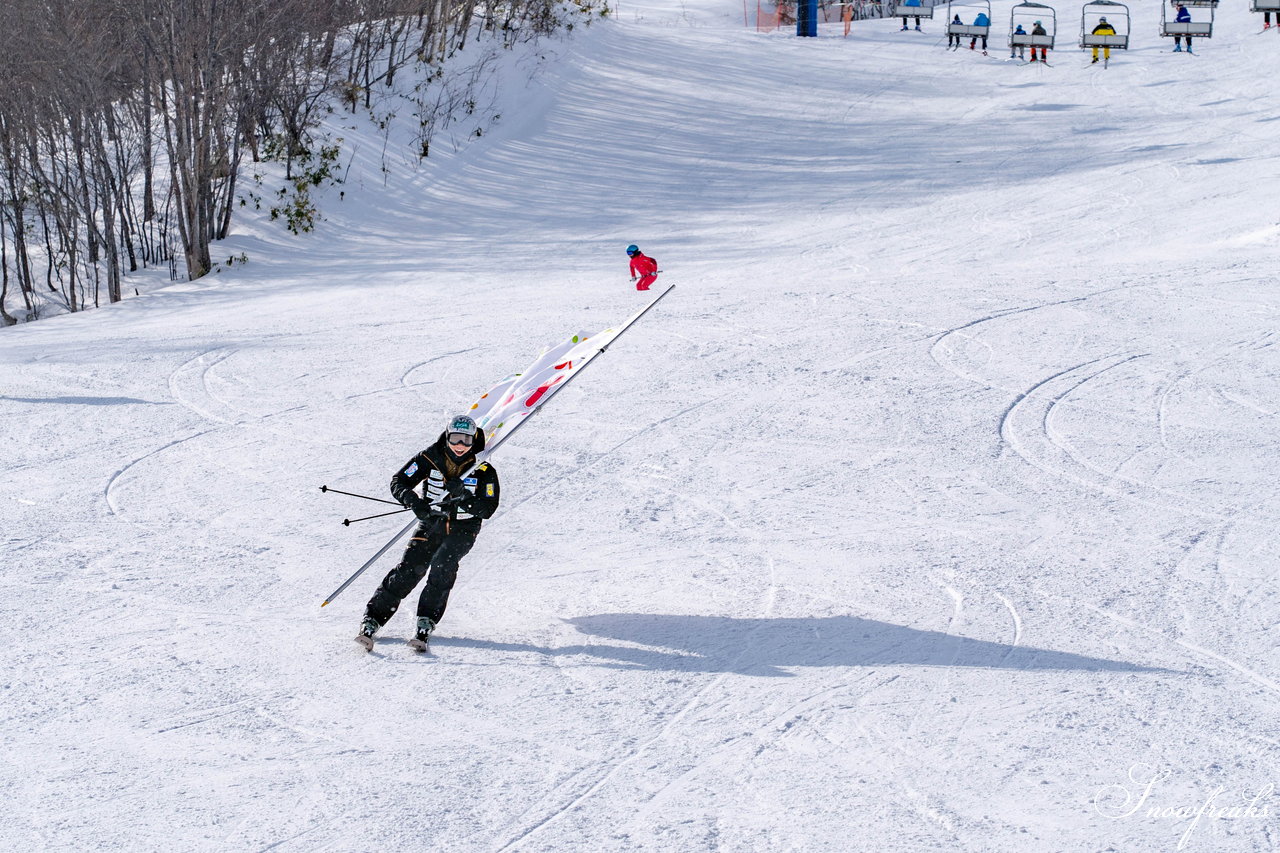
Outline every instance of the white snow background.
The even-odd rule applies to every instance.
[[[0,663],[0,849],[15,850],[1247,851],[1280,844],[1280,691],[1277,281],[1280,34],[1230,0],[1196,56],[1171,55],[1152,2],[1133,4],[1133,46],[1101,70],[1076,48],[1078,6],[1061,7],[1052,68],[1004,62],[1009,2],[996,1],[991,56],[946,51],[942,17],[906,34],[895,20],[826,26],[817,40],[745,29],[737,1],[623,0],[617,16],[504,58],[481,136],[454,147],[442,136],[421,166],[361,120],[335,113],[348,183],[327,192],[320,229],[301,238],[248,213],[214,257],[247,254],[249,263],[104,308],[0,331]],[[656,255],[674,291],[496,455],[505,501],[466,560],[430,658],[409,651],[415,593],[367,655],[352,641],[365,603],[400,545],[323,611],[319,603],[404,523],[405,516],[341,526],[382,506],[319,491],[321,485],[385,497],[388,477],[482,391],[570,334],[616,325],[645,301],[626,279],[626,243]]]

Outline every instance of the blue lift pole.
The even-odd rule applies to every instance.
[[[818,0],[797,0],[797,37],[817,37],[818,10]]]

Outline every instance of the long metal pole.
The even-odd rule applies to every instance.
[[[589,357],[561,384],[554,387],[538,407],[528,417],[524,418],[494,444],[492,448],[486,448],[460,476],[465,476],[470,470],[489,458],[503,443],[513,435],[536,414],[561,390],[569,385],[585,368],[591,361],[604,352],[634,324],[676,287],[671,285],[625,323],[619,331],[605,344]],[[419,522],[415,519],[398,532],[376,553],[321,603],[322,608],[332,601]]]
[[[591,361],[604,352],[634,324],[675,288],[675,285],[671,285],[625,323],[611,339],[588,357],[578,368],[574,370],[564,382],[553,387],[541,404],[528,416],[515,425],[510,432],[500,438],[491,448],[487,448],[477,455],[472,467],[480,464],[491,456],[497,449],[545,406],[552,398],[576,379]]]
[[[388,550],[413,527],[418,523],[416,517],[391,539],[332,593],[325,600],[321,605],[322,608],[332,601]]]

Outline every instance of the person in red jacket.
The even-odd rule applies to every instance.
[[[659,271],[656,260],[643,254],[635,244],[627,246],[626,252],[630,259],[631,280],[636,282],[636,290],[641,291],[647,291],[656,279]]]

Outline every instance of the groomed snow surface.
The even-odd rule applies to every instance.
[[[504,89],[478,139],[461,123],[421,167],[351,116],[333,116],[351,172],[323,203],[328,221],[302,238],[248,215],[216,254],[250,259],[216,276],[0,332],[0,616],[8,630],[0,651],[0,849],[19,850],[1263,851],[1280,845],[1279,563],[1277,108],[1280,37],[1237,3],[1224,3],[1198,57],[1170,54],[1154,8],[1134,7],[1133,48],[1101,70],[1075,47],[1079,7],[1061,7],[1052,68],[1004,61],[1008,2],[995,3],[991,56],[946,50],[941,18],[906,34],[895,19],[824,28],[818,40],[744,29],[736,1],[623,0],[618,15],[503,59]],[[326,609],[319,602],[405,523],[403,517],[340,525],[386,507],[319,491],[320,485],[384,497],[389,476],[483,390],[568,335],[613,326],[644,302],[625,274],[629,241],[657,257],[675,291],[499,453],[505,503],[467,558],[430,658],[411,653],[412,597],[366,656],[353,641],[367,597],[401,552],[398,546]]]

